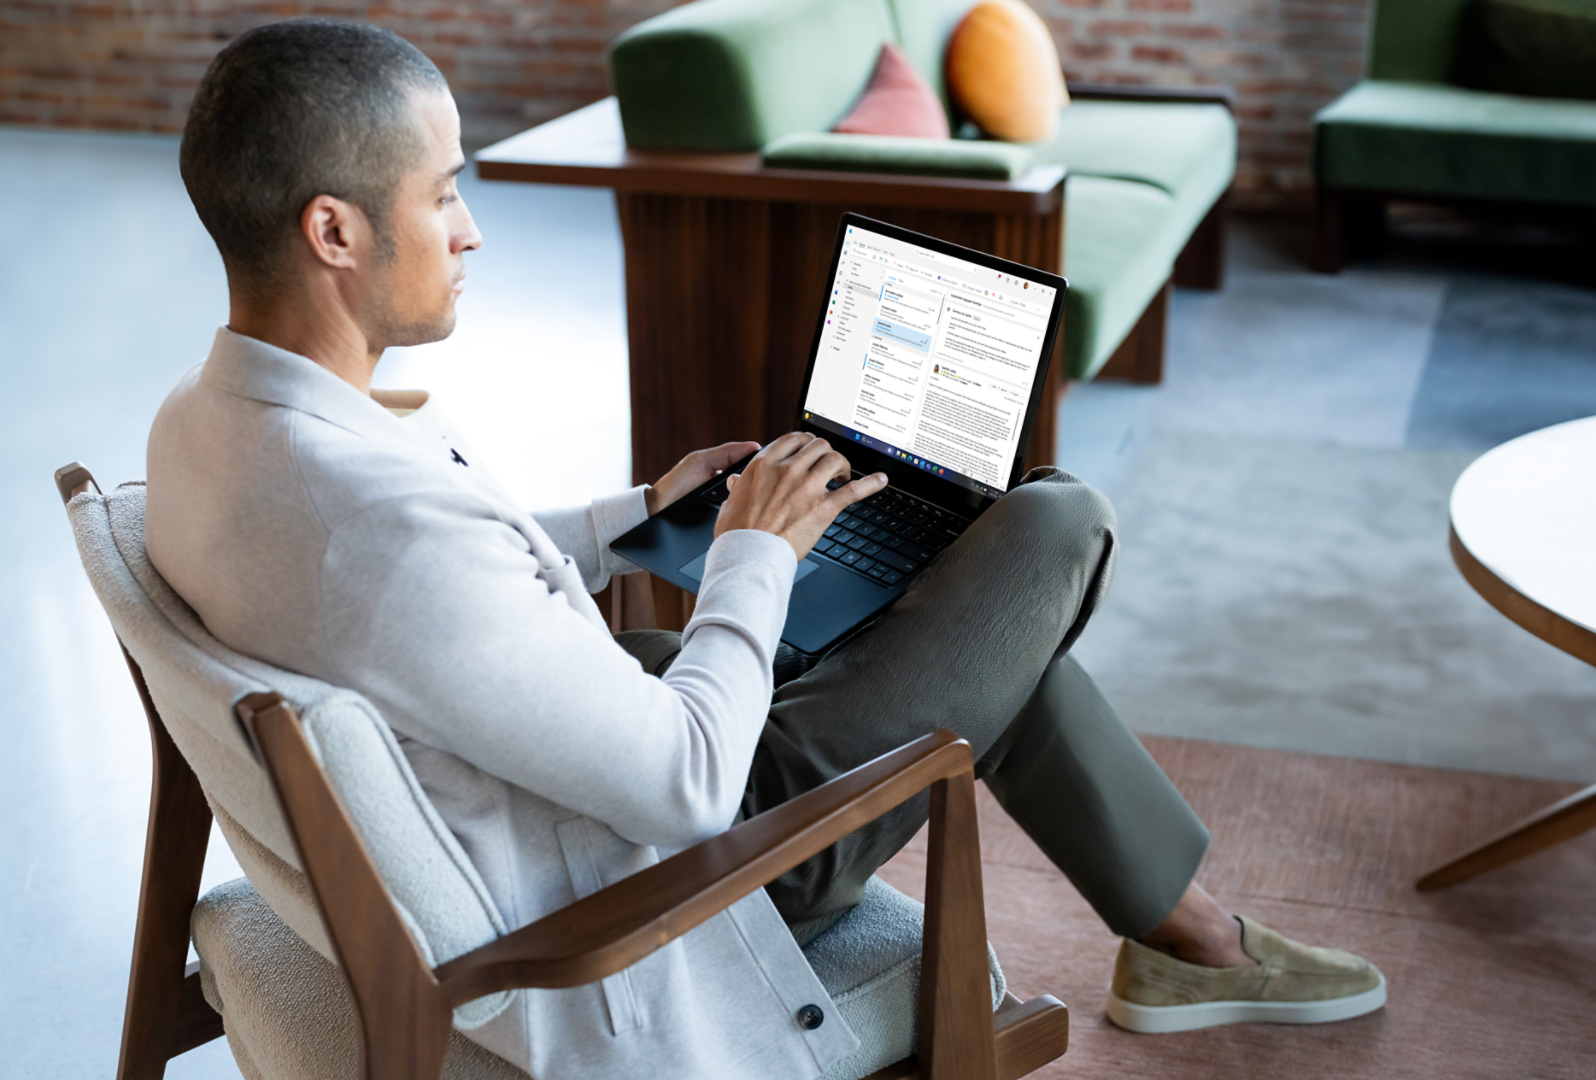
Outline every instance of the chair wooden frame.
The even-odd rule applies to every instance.
[[[1068,1049],[1068,1011],[1047,994],[1024,1003],[1011,996],[995,1014],[991,1005],[972,755],[968,743],[946,731],[934,732],[529,925],[435,968],[426,963],[313,752],[294,711],[277,693],[257,693],[238,702],[237,713],[270,777],[355,1006],[363,1080],[439,1080],[456,1006],[487,994],[526,987],[562,988],[591,983],[625,969],[864,824],[929,787],[931,800],[917,1055],[878,1072],[870,1080],[1012,1080],[1054,1060]],[[190,915],[198,897],[212,816],[198,781],[164,728],[136,661],[126,657],[151,730],[156,763],[118,1080],[160,1080],[169,1059],[223,1034],[221,1018],[205,1002],[194,965],[186,966]],[[87,469],[75,462],[55,474],[64,502],[94,483]]]

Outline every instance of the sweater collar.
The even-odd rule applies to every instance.
[[[200,378],[202,383],[231,394],[306,412],[360,435],[378,437],[402,435],[403,427],[395,416],[369,396],[309,358],[235,332],[222,325],[218,330]]]

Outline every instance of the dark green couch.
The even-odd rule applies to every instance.
[[[1332,273],[1341,269],[1350,247],[1378,232],[1386,204],[1393,199],[1486,204],[1543,213],[1596,211],[1596,101],[1527,97],[1468,89],[1453,83],[1461,25],[1468,0],[1375,0],[1367,78],[1316,115],[1314,122],[1314,168],[1319,208],[1315,268]]]
[[[1066,377],[1088,380],[1102,368],[1152,306],[1161,302],[1181,253],[1227,194],[1235,167],[1235,124],[1227,107],[1209,100],[1109,99],[1080,94],[1063,112],[1057,136],[1047,143],[1022,146],[989,142],[880,139],[826,133],[866,85],[882,43],[897,42],[946,102],[941,61],[947,37],[974,0],[700,0],[640,24],[616,40],[611,53],[611,70],[628,146],[639,149],[761,153],[771,169],[817,169],[1013,180],[1039,165],[1064,165],[1067,170],[1062,268],[1070,283],[1063,355]],[[1193,281],[1217,288],[1222,250],[1215,248]]]

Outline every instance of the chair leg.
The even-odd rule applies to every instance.
[[[1096,378],[1121,379],[1136,383],[1157,384],[1162,382],[1165,361],[1167,318],[1171,288],[1167,281],[1155,295],[1142,315],[1125,339],[1098,372]]]
[[[1228,215],[1231,195],[1228,189],[1212,206],[1190,238],[1175,262],[1173,277],[1174,284],[1179,287],[1207,290],[1220,290],[1223,286],[1225,271],[1225,252],[1228,227]]]
[[[203,1000],[197,970],[186,965],[190,917],[199,892],[212,818],[199,783],[161,723],[138,665],[127,655],[127,661],[150,724],[154,765],[144,864],[117,1080],[161,1080],[169,1059],[223,1035],[223,1019]]]
[[[1416,888],[1421,891],[1432,891],[1452,885],[1518,860],[1596,828],[1596,784],[1543,810],[1430,872],[1417,881]]]

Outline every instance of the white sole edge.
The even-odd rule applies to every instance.
[[[1382,974],[1378,987],[1349,997],[1309,1002],[1267,1002],[1225,1001],[1161,1007],[1139,1005],[1124,1001],[1109,990],[1106,1011],[1109,1019],[1120,1028],[1141,1034],[1164,1034],[1245,1022],[1292,1024],[1330,1023],[1360,1016],[1381,1008],[1386,1003],[1386,981]]]

